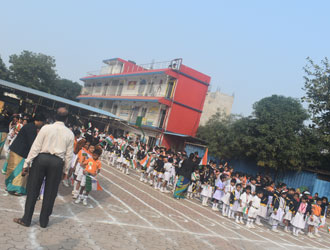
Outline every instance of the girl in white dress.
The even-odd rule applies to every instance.
[[[291,225],[293,226],[293,235],[295,236],[299,236],[299,232],[305,228],[306,224],[306,215],[308,211],[308,208],[307,197],[303,196],[301,199],[301,201],[298,205],[297,211],[295,213],[291,221]]]
[[[231,179],[230,184],[225,187],[225,193],[221,200],[223,204],[222,210],[222,214],[224,217],[228,216],[230,205],[230,196],[231,194],[235,189],[236,180],[235,179]]]

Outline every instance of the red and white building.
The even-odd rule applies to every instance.
[[[93,73],[80,79],[85,83],[79,98],[80,102],[89,105],[108,111],[121,118],[127,121],[133,127],[110,124],[111,133],[117,134],[129,132],[142,137],[142,133],[135,126],[137,119],[142,119],[142,127],[148,144],[151,145],[157,144],[178,149],[182,148],[186,138],[194,137],[198,128],[204,104],[210,81],[210,77],[189,67],[182,64],[182,59],[176,59],[169,62],[153,63],[146,65],[138,65],[131,61],[127,61],[119,58],[115,58],[102,61],[106,64],[99,72]]]

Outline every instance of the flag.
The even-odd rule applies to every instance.
[[[140,165],[144,168],[146,168],[150,163],[151,157],[148,156],[150,155],[146,155],[145,158],[140,161]]]
[[[328,226],[328,233],[330,233],[330,226]]]
[[[245,208],[244,206],[242,213],[244,214],[248,214],[248,210],[249,210],[247,206]]]
[[[97,191],[101,191],[103,190],[101,186],[99,184],[98,180],[93,177],[94,176],[88,175],[87,174],[86,179],[85,189],[87,192],[97,190]]]
[[[127,144],[125,141],[123,141],[120,146],[120,148],[122,152],[126,150]]]
[[[208,149],[207,147],[204,155],[200,163],[200,165],[207,165],[208,155]]]
[[[114,137],[112,135],[108,135],[110,136],[106,137],[106,139],[105,139],[107,143],[111,146],[114,144]]]
[[[136,161],[132,159],[131,158],[130,163],[131,167],[134,169],[136,169],[137,168]]]

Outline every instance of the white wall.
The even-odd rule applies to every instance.
[[[230,115],[231,114],[232,106],[234,101],[234,97],[232,96],[227,95],[218,91],[216,92],[208,92],[205,101],[202,114],[200,121],[200,125],[205,125],[206,123],[211,117],[213,115],[218,111],[225,113],[226,115]]]

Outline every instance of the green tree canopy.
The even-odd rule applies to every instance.
[[[306,110],[304,110],[301,104],[298,100],[288,97],[274,95],[270,97],[264,98],[253,105],[254,111],[255,127],[254,134],[256,141],[256,161],[259,166],[265,166],[277,169],[277,170],[294,169],[301,169],[303,166],[303,162],[301,158],[303,151],[300,133],[304,127],[304,122],[308,117]]]
[[[306,96],[303,97],[302,100],[308,103],[309,110],[312,115],[312,126],[315,128],[324,144],[324,151],[329,157],[330,153],[330,66],[327,57],[322,60],[320,65],[314,63],[312,59],[307,58],[307,64],[304,68],[306,74],[304,78],[305,78],[305,82],[304,89],[306,92]]]
[[[18,55],[14,54],[9,57],[9,61],[10,65],[8,70],[0,57],[0,79],[9,80],[24,86],[42,91],[62,97],[73,100],[80,94],[81,89],[81,85],[68,79],[61,78],[57,75],[55,67],[56,67],[55,59],[53,57],[39,53],[35,53],[28,51],[24,51]]]
[[[13,81],[24,86],[32,88],[49,93],[53,93],[54,86],[57,75],[55,69],[56,66],[54,58],[40,53],[39,54],[28,51],[24,51],[19,55],[14,54],[10,56],[9,61],[11,64],[9,68],[11,73],[11,77]]]
[[[302,106],[300,102],[294,98],[275,95],[264,98],[254,104],[253,108],[254,110],[253,115],[249,117],[231,116],[226,117],[217,112],[205,125],[199,128],[197,136],[208,142],[209,150],[210,154],[220,158],[233,159],[249,159],[255,161],[257,165],[264,167],[269,167],[281,171],[289,169],[300,169],[308,167],[316,167],[320,162],[316,159],[320,148],[316,145],[309,147],[316,141],[313,133],[304,126],[304,121],[309,118],[307,112]],[[308,148],[307,154],[305,148]]]
[[[7,80],[9,79],[9,72],[6,66],[1,57],[0,58],[0,79]]]

